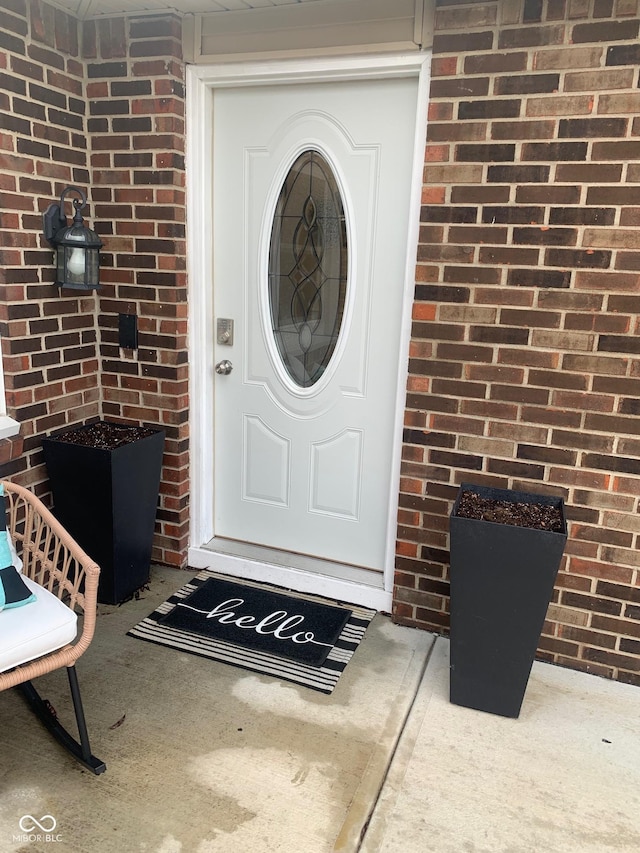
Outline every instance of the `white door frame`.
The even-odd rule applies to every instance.
[[[261,580],[305,592],[312,592],[390,612],[392,602],[403,427],[417,247],[427,118],[430,52],[416,52],[411,54],[320,58],[304,60],[284,60],[196,66],[187,66],[186,120],[187,124],[187,267],[189,286],[190,407],[190,534],[189,565],[199,568],[212,566],[215,554],[202,546],[214,537],[214,358],[212,220],[213,214],[213,161],[211,154],[213,135],[213,89],[220,87],[254,86],[293,83],[377,79],[403,76],[418,77],[414,150],[403,298],[401,340],[395,406],[395,419],[383,588],[371,587],[305,571],[226,555],[215,555],[215,569],[233,575]]]

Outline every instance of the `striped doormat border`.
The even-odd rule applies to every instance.
[[[158,619],[173,610],[179,601],[185,598],[210,578],[229,580],[227,576],[204,569],[172,595],[152,613],[127,632],[129,636],[228,664],[233,666],[271,676],[301,685],[326,694],[332,694],[340,676],[351,659],[376,611],[341,602],[331,601],[315,596],[289,592],[278,588],[277,591],[297,598],[325,603],[351,610],[352,614],[322,666],[318,668],[289,660],[275,655],[241,647],[227,642],[173,628],[160,623]],[[234,582],[256,588],[276,589],[266,585],[233,578]]]

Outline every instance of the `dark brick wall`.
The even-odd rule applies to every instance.
[[[83,24],[83,54],[87,64],[88,131],[91,139],[91,166],[97,230],[104,239],[102,282],[97,319],[101,363],[102,413],[109,419],[160,424],[167,434],[154,558],[176,566],[184,563],[188,544],[188,392],[185,163],[184,68],[181,58],[181,23],[175,15],[146,18],[117,19]],[[118,346],[118,320],[121,313],[138,315],[139,347],[135,352]]]
[[[0,448],[0,474],[28,486],[48,501],[48,484],[40,447],[41,437],[53,429],[103,417],[117,421],[161,425],[167,432],[154,558],[175,565],[185,564],[188,535],[188,396],[186,314],[184,155],[184,94],[180,23],[174,15],[83,23],[40,1],[4,0],[0,4],[0,322],[9,414],[21,423],[20,437]],[[60,292],[54,286],[53,253],[42,237],[42,213],[69,183],[85,189],[90,204],[83,214],[104,239],[100,294]],[[139,350],[124,350],[118,346],[118,314],[138,314]]]
[[[640,89],[639,2],[564,0],[465,3],[445,0],[438,2],[407,403],[394,613],[397,621],[436,630],[448,630],[448,516],[460,481],[563,495],[567,504],[571,534],[538,653],[541,658],[640,684],[640,568],[638,508],[640,493],[640,349],[637,336],[640,323]]]
[[[42,237],[42,213],[67,184],[90,188],[89,150],[86,129],[85,68],[80,56],[78,24],[75,19],[45,4],[13,0],[0,4],[0,180],[0,315],[8,413],[21,423],[22,453],[18,442],[11,442],[12,453],[3,456],[2,473],[46,496],[47,484],[40,449],[40,436],[55,428],[99,416],[101,391],[99,385],[95,295],[86,293],[62,296],[54,285],[53,253]]]
[[[640,3],[636,0],[494,0],[470,3],[438,2],[411,349],[398,532],[395,619],[406,624],[446,631],[448,624],[448,516],[459,482],[466,480],[561,494],[567,501],[571,536],[539,651],[543,658],[628,681],[640,681],[639,505],[640,493],[640,347],[640,206]],[[39,440],[48,430],[104,416],[126,422],[162,424],[168,433],[154,558],[176,565],[186,562],[189,488],[184,166],[184,87],[178,19],[171,15],[81,23],[39,0],[0,0],[0,321],[9,413],[22,423],[19,438],[0,444],[0,472],[49,497]],[[105,240],[101,294],[61,295],[53,286],[52,252],[41,238],[41,213],[69,182],[89,190],[88,219]],[[118,347],[117,326],[119,313],[138,314],[141,347],[135,352]]]

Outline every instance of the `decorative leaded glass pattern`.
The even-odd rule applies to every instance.
[[[272,328],[277,348],[287,373],[299,387],[306,388],[315,384],[322,376],[330,361],[336,345],[344,314],[347,286],[348,254],[344,209],[337,181],[328,162],[317,150],[307,150],[295,160],[284,181],[275,210],[270,243],[268,281]]]

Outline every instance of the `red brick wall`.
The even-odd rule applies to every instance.
[[[8,413],[21,423],[21,438],[0,448],[0,474],[31,487],[48,500],[48,484],[40,448],[41,435],[57,428],[103,417],[118,421],[161,425],[167,433],[154,559],[176,565],[185,564],[188,533],[188,472],[184,158],[184,99],[179,20],[172,16],[82,23],[40,1],[6,0],[0,6],[0,315]],[[53,253],[41,236],[41,214],[69,183],[86,189],[90,204],[84,215],[103,238],[102,292],[77,295],[54,288]],[[123,350],[117,345],[119,313],[138,314],[139,350]]]
[[[403,623],[444,631],[448,625],[448,513],[462,480],[562,494],[567,502],[571,536],[539,651],[547,659],[628,681],[640,681],[640,589],[638,552],[640,480],[640,349],[637,336],[640,314],[640,161],[639,0],[508,0],[468,3],[444,0],[438,7],[408,394],[399,522],[395,617]],[[173,15],[82,24],[38,0],[0,0],[0,321],[9,413],[22,423],[20,438],[0,444],[0,472],[48,496],[39,440],[46,431],[100,417],[165,426],[167,441],[154,559],[181,566],[186,558],[188,515],[188,409],[186,320],[183,71],[178,20]],[[101,293],[75,296],[54,289],[52,254],[41,238],[41,213],[69,182],[87,188],[91,206],[86,216],[105,241]],[[139,317],[140,348],[134,352],[118,347],[117,323],[120,312]]]
[[[153,555],[157,561],[177,565],[184,564],[188,542],[188,382],[184,156],[185,140],[184,97],[184,68],[181,58],[181,23],[175,15],[84,23],[82,51],[87,62],[88,129],[91,143],[92,196],[95,202],[96,228],[104,242],[98,322],[101,363],[102,413],[108,419],[158,424],[166,430],[166,438],[158,532]],[[118,314],[138,315],[139,349],[123,350],[118,345]]]
[[[402,623],[443,631],[448,627],[448,516],[460,481],[563,495],[570,521],[570,537],[539,650],[540,658],[640,684],[640,567],[638,505],[640,493],[640,191],[640,4],[635,0],[522,0],[470,3],[438,1],[408,393],[398,536],[395,618]]]
[[[90,184],[84,84],[85,68],[80,56],[77,21],[47,5],[11,0],[0,7],[0,307],[2,344],[8,414],[20,421],[24,450],[2,466],[1,473],[43,494],[47,492],[46,475],[41,461],[40,436],[58,427],[96,417],[101,413],[94,294],[61,295],[54,286],[53,253],[42,237],[42,213],[68,183],[87,188]]]

